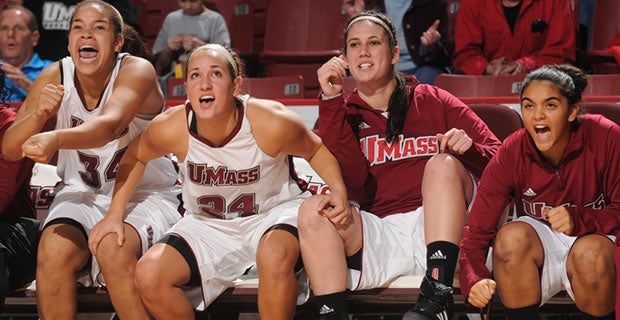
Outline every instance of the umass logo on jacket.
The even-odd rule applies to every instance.
[[[73,13],[75,11],[76,5],[67,6],[60,2],[45,2],[43,6],[42,13],[42,20],[41,25],[42,29],[49,30],[69,30],[70,26],[70,20]]]
[[[438,138],[434,135],[414,137],[405,137],[401,134],[396,142],[389,143],[378,135],[372,135],[360,139],[360,146],[362,151],[369,161],[371,166],[384,163],[390,160],[395,161],[418,157],[426,157],[438,154],[439,150]]]
[[[537,219],[544,219],[544,213],[545,209],[549,209],[553,208],[553,206],[543,201],[529,201],[525,199],[522,199],[523,211],[528,215]],[[603,210],[606,206],[605,195],[601,193],[596,199],[586,204],[582,207],[591,208],[595,210]],[[566,203],[561,205],[567,207],[577,207],[577,205],[573,203]]]

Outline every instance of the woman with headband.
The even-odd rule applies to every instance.
[[[300,209],[299,230],[303,261],[312,287],[320,319],[346,319],[346,291],[382,287],[401,275],[425,275],[420,288],[421,294],[413,310],[406,313],[406,319],[450,319],[453,313],[452,284],[459,251],[459,246],[468,207],[475,193],[476,180],[501,144],[484,123],[463,103],[445,91],[433,86],[418,83],[416,78],[396,73],[394,67],[400,56],[393,24],[384,14],[366,12],[350,19],[344,32],[345,44],[344,54],[331,59],[317,71],[322,92],[319,102],[319,130],[325,144],[339,161],[350,199],[360,204],[352,208],[352,218],[342,219],[332,213],[328,201],[333,195],[318,195],[307,200]],[[357,84],[357,89],[347,98],[342,93],[342,83],[348,69]]]
[[[37,279],[37,304],[41,319],[75,319],[77,310],[76,277],[84,285],[105,284],[117,314],[123,319],[144,319],[148,317],[134,283],[134,271],[137,260],[155,240],[180,219],[178,173],[172,160],[162,157],[151,163],[144,178],[140,181],[138,190],[127,199],[128,206],[116,207],[106,216],[111,200],[119,162],[131,140],[139,135],[153,117],[162,112],[164,104],[162,93],[158,85],[154,68],[149,61],[121,52],[125,39],[123,35],[123,21],[119,12],[108,3],[98,0],[86,0],[78,4],[72,17],[68,37],[70,56],[51,65],[38,76],[15,121],[4,138],[3,151],[6,157],[14,160],[25,156],[39,162],[47,163],[58,150],[57,170],[62,182],[56,189],[56,194],[44,224],[38,251]],[[98,247],[89,252],[88,239],[97,236],[93,228],[101,219],[115,222],[113,233],[97,238]],[[56,121],[56,130],[40,132],[48,119]]]
[[[615,319],[614,305],[616,270],[614,264],[614,239],[620,228],[620,127],[613,122],[599,115],[580,115],[579,101],[587,83],[586,75],[576,67],[568,65],[550,65],[532,71],[524,80],[520,96],[522,116],[525,128],[509,137],[486,168],[480,182],[479,192],[470,214],[461,245],[460,270],[460,286],[467,303],[475,307],[483,308],[491,302],[494,292],[499,292],[507,320],[543,319],[538,307],[564,289],[582,312],[582,319]],[[503,209],[512,200],[515,204],[515,220],[498,228]],[[487,265],[487,256],[492,244],[492,270]]]
[[[149,311],[156,319],[194,319],[194,309],[203,310],[248,269],[256,264],[259,277],[258,307],[261,319],[292,319],[297,301],[296,271],[301,271],[300,252],[296,226],[298,207],[310,194],[294,175],[291,156],[304,157],[330,186],[333,196],[330,204],[335,212],[349,217],[346,192],[337,161],[320,140],[302,121],[298,115],[278,102],[239,95],[242,82],[240,60],[235,52],[217,44],[207,44],[193,50],[189,55],[185,82],[188,98],[184,105],[174,107],[154,119],[141,135],[130,145],[119,166],[119,177],[111,208],[123,207],[144,171],[144,165],[152,159],[171,153],[178,159],[183,178],[184,217],[139,260],[136,271],[138,288]]]

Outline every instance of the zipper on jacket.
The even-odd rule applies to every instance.
[[[556,169],[555,172],[556,178],[557,176],[559,183],[561,191],[562,189],[563,191],[564,187],[561,177],[560,173],[558,169]]]

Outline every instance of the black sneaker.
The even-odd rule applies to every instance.
[[[453,289],[436,280],[425,276],[420,287],[420,294],[414,307],[406,312],[403,316],[402,320],[451,320],[454,315]]]

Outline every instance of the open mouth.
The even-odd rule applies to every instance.
[[[205,95],[200,97],[199,100],[200,103],[207,103],[212,102],[216,99],[214,97],[209,95]]]
[[[91,59],[97,57],[99,51],[94,48],[89,46],[83,46],[79,48],[79,57],[83,59]]]
[[[373,66],[372,65],[371,63],[364,63],[360,65],[359,68],[363,70],[368,69]]]
[[[537,136],[542,138],[547,137],[550,135],[550,131],[551,131],[549,127],[542,125],[538,125],[534,127],[534,131],[535,130]]]

